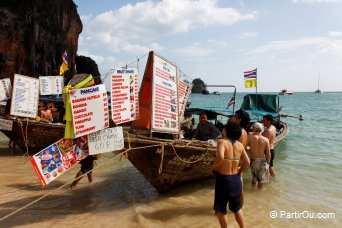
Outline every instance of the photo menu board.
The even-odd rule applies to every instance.
[[[193,84],[189,82],[191,81],[183,76],[181,76],[179,81],[178,84],[178,88],[179,106],[179,116],[181,120],[182,120],[184,116],[184,112],[187,105],[187,103]]]
[[[40,94],[43,95],[47,95],[62,94],[63,89],[64,85],[64,81],[63,83],[64,77],[62,76],[41,76],[39,77],[40,83]]]
[[[39,79],[34,78],[17,74],[15,73],[13,83],[13,90],[11,104],[10,114],[16,116],[20,116],[24,117],[35,118],[37,114],[38,109],[39,87]]]
[[[11,95],[11,82],[9,78],[3,78],[5,79],[0,79],[0,101],[5,101],[9,99],[10,99]]]
[[[99,85],[80,89],[70,90],[70,97],[73,119],[75,138],[92,133],[99,130],[106,128],[109,126],[108,100],[106,90],[104,84]]]
[[[87,137],[85,136],[79,138],[73,139],[69,139],[63,138],[49,146],[32,156],[30,156],[30,160],[33,167],[41,183],[44,187],[50,183],[58,177],[72,168],[76,164],[80,161],[85,158],[89,155]]]
[[[178,102],[177,85],[178,85],[177,74],[177,67],[154,54],[153,74],[152,97],[152,123],[151,130],[153,131],[171,133],[178,133],[179,129]]]
[[[137,115],[138,95],[137,91],[138,71],[136,68],[130,68],[126,69],[115,69],[111,77],[111,107],[112,117],[113,121],[117,124],[123,123],[135,120]]]

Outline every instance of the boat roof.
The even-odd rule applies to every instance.
[[[269,114],[275,117],[279,116],[279,96],[274,94],[248,94],[244,96],[243,102],[240,109],[245,111],[249,113],[252,121],[257,121],[263,118],[262,116]],[[206,112],[209,120],[215,119],[218,116],[224,116],[228,118],[234,114],[233,110],[228,108],[220,107],[205,107],[201,108],[186,108],[185,113],[198,115],[203,112]]]
[[[231,109],[220,107],[205,107],[203,108],[187,108],[185,112],[186,113],[192,114],[196,114],[198,115],[203,112],[207,113],[208,119],[214,119],[219,115],[227,117],[231,117],[229,116],[233,115],[233,111]]]

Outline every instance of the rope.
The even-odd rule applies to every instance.
[[[183,162],[186,163],[190,164],[198,162],[204,159],[204,156],[199,159],[195,161],[187,161],[180,157],[177,153],[174,147],[174,144],[179,144],[185,142],[182,140],[176,140],[175,139],[173,143],[156,143],[156,145],[145,146],[141,147],[136,147],[132,148],[130,144],[131,142],[130,138],[130,134],[128,132],[124,131],[127,135],[128,147],[126,150],[116,155],[105,162],[102,163],[91,170],[83,174],[78,177],[71,180],[59,187],[41,196],[35,200],[27,204],[8,214],[1,218],[0,217],[0,222],[14,215],[23,210],[36,203],[66,186],[71,184],[74,180],[79,179],[91,172],[99,168],[108,163],[112,160],[120,156],[123,157],[127,158],[128,156],[128,152],[132,150],[136,150],[146,148],[161,146],[156,152],[161,154],[161,160],[158,173],[160,174],[162,173],[163,163],[165,151],[165,146],[169,145],[172,147],[175,154],[177,158],[178,159]],[[191,140],[183,146],[181,147],[185,147],[189,145],[193,142],[197,142],[197,140]],[[19,124],[22,128],[22,124],[19,119],[18,120],[20,124]],[[27,127],[26,129],[26,138],[27,136]],[[26,141],[25,141],[25,145],[27,146]],[[23,131],[23,127],[22,130],[23,135],[24,135]],[[207,152],[208,150],[208,146],[207,148]],[[27,148],[27,152],[28,154],[28,150]],[[24,139],[25,140],[25,136]]]
[[[22,156],[25,157],[27,156],[28,158],[24,163],[25,165],[29,159],[29,148],[28,150],[27,139],[28,135],[27,131],[28,127],[28,118],[26,118],[26,125],[25,132],[24,134],[23,124],[19,118],[17,118],[18,124],[20,127],[22,133],[23,139],[26,149],[26,151],[24,155]]]
[[[162,145],[161,148],[159,148],[156,152],[156,153],[160,153],[161,155],[161,161],[159,167],[158,173],[161,174],[162,172],[163,165],[164,151],[164,145]]]
[[[53,190],[41,196],[35,200],[25,205],[10,213],[1,218],[0,217],[0,222],[1,222],[6,219],[21,211],[34,204],[45,198],[50,195],[70,184],[75,180],[75,177],[73,180],[69,181],[56,189]],[[126,153],[127,151],[126,149],[124,152],[120,153],[117,155],[102,163],[101,166],[100,165],[85,173],[76,178],[77,179],[81,179],[81,178],[94,170],[100,168],[98,167],[102,167],[102,165],[106,164],[110,161],[121,155],[122,153]]]

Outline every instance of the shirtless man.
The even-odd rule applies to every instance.
[[[274,146],[274,142],[276,135],[276,129],[274,125],[273,124],[273,116],[269,114],[263,116],[263,123],[265,127],[265,129],[262,135],[269,139],[271,156],[270,163],[270,174],[273,178],[275,175],[275,170],[274,172],[273,162],[275,155]]]
[[[234,214],[236,220],[240,227],[244,227],[244,219],[241,207],[241,201],[242,183],[240,174],[248,168],[250,162],[247,154],[242,144],[237,141],[241,136],[241,127],[235,123],[229,122],[225,127],[227,138],[218,140],[217,145],[216,159],[215,160],[212,169],[216,176],[215,192],[214,207],[215,213],[218,218],[221,227],[228,227],[227,212],[227,204],[229,204],[229,208]],[[239,164],[241,159],[242,163],[240,167]]]
[[[270,161],[271,154],[270,153],[270,149],[269,140],[265,137],[261,135],[261,134],[264,129],[263,125],[259,122],[255,122],[252,126],[253,134],[248,135],[248,142],[247,144],[250,148],[251,157],[251,161],[250,165],[253,179],[252,184],[254,188],[258,185],[258,189],[262,189],[263,183],[267,183],[269,175],[268,174],[269,171],[267,165]]]

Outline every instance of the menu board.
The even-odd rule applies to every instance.
[[[117,124],[128,122],[136,119],[137,107],[137,80],[138,70],[135,68],[129,68],[127,69],[115,69],[111,77],[111,107],[112,117],[113,121]]]
[[[89,154],[91,155],[103,153],[110,152],[123,149],[124,148],[124,144],[123,131],[121,126],[119,127],[112,128],[108,128],[89,134],[88,137]]]
[[[105,87],[102,83],[101,85],[94,86],[80,89],[70,90],[70,97],[73,119],[74,130],[76,138],[105,128],[109,126],[108,101]]]
[[[177,67],[154,54],[153,74],[152,95],[152,123],[151,130],[154,131],[172,133],[178,133],[179,129],[178,107],[177,82]]]
[[[11,82],[9,78],[4,78],[6,79],[0,79],[0,101],[4,101],[10,99],[11,95]]]
[[[13,90],[11,104],[10,114],[16,116],[35,118],[37,114],[38,105],[39,89],[39,79],[34,78],[17,74],[15,73],[13,83]]]
[[[178,83],[178,87],[179,107],[179,116],[181,119],[181,121],[184,117],[184,113],[187,103],[193,84],[187,79],[183,76],[184,77],[181,77]]]
[[[12,131],[13,127],[13,121],[11,120],[4,119],[0,118],[0,130],[3,130]]]
[[[89,155],[87,137],[82,137],[75,139],[66,139],[64,138],[49,146],[42,150],[36,154],[30,157],[31,164],[32,164],[39,179],[44,187],[45,186],[70,169],[74,165]]]
[[[134,91],[135,107],[135,118],[132,118],[135,120],[139,118],[139,89],[138,74],[138,70],[136,76],[135,74],[134,85]]]
[[[40,94],[43,95],[47,95],[62,94],[63,89],[64,85],[64,77],[62,76],[41,76],[39,77],[40,83]]]

